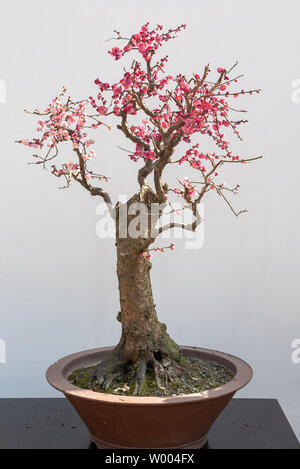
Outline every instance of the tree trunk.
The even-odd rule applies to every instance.
[[[119,285],[120,303],[121,309],[116,318],[122,323],[122,335],[119,343],[111,353],[106,356],[97,369],[98,382],[104,383],[108,388],[115,376],[125,373],[129,366],[136,370],[136,394],[140,391],[143,385],[145,373],[148,366],[154,369],[158,387],[164,388],[167,380],[175,373],[181,373],[185,370],[181,366],[184,362],[180,348],[169,336],[166,331],[166,325],[158,321],[153,297],[150,276],[151,262],[140,254],[154,241],[149,237],[134,239],[129,237],[121,238],[117,230],[116,244],[117,250],[117,273]]]
[[[137,362],[143,360],[149,361],[153,360],[153,355],[158,358],[164,355],[168,355],[176,361],[180,360],[181,355],[178,347],[170,338],[166,332],[166,325],[159,322],[157,315],[153,298],[150,276],[151,262],[141,255],[141,249],[139,249],[139,243],[127,239],[125,240],[118,240],[117,245],[118,260],[117,269],[119,284],[120,300],[121,310],[118,317],[122,324],[122,342],[123,354],[126,361]]]

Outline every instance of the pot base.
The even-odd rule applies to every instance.
[[[85,423],[91,435],[92,440],[99,449],[197,449],[203,447],[207,441],[207,434],[214,421],[226,406],[236,392],[248,383],[252,376],[251,367],[241,359],[222,352],[196,347],[187,347],[181,346],[184,355],[191,358],[215,361],[224,366],[232,373],[233,379],[220,387],[193,394],[156,397],[128,396],[100,393],[87,389],[76,387],[67,380],[68,375],[77,368],[93,365],[100,362],[113,348],[109,347],[83,351],[63,358],[48,368],[47,377],[50,384],[58,390],[62,391]]]
[[[109,443],[104,441],[97,438],[91,434],[90,435],[91,439],[98,449],[132,449],[132,447],[115,445]],[[205,435],[196,441],[184,446],[176,446],[168,448],[163,448],[166,449],[199,449],[203,447],[207,442],[208,438],[207,435]],[[153,449],[163,449],[161,448],[150,448]]]

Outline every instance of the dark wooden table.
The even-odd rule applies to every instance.
[[[0,399],[0,449],[94,449],[90,442],[88,431],[77,414],[65,398],[20,398],[16,399]],[[233,399],[214,424],[209,434],[207,449],[300,449],[299,443],[277,400],[273,399]]]

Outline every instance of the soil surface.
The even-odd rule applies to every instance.
[[[188,372],[183,375],[178,375],[164,387],[158,388],[155,378],[154,373],[151,369],[147,371],[143,387],[139,396],[174,396],[186,394],[196,393],[219,387],[230,381],[233,377],[231,372],[217,362],[192,359],[188,358],[186,361],[188,365]],[[94,377],[94,371],[97,365],[76,369],[68,377],[68,381],[74,385],[84,389],[90,389],[96,392],[123,395],[133,395],[136,381],[136,376],[134,370],[128,370],[127,374],[115,379],[108,388],[98,384]]]

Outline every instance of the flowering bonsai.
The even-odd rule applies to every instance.
[[[126,38],[115,30],[115,38],[123,47],[114,47],[108,52],[117,61],[127,54],[133,54],[132,66],[113,85],[96,78],[97,94],[76,102],[68,96],[66,88],[43,110],[36,109],[31,113],[38,116],[38,138],[17,141],[36,150],[34,163],[44,168],[50,167],[53,175],[63,181],[63,187],[69,187],[71,183],[78,183],[93,196],[100,197],[106,204],[116,226],[117,272],[119,282],[120,308],[117,318],[122,323],[122,333],[119,343],[97,366],[95,376],[99,382],[106,386],[130,369],[134,371],[136,379],[135,394],[139,394],[143,386],[147,367],[153,368],[158,387],[162,387],[176,375],[185,373],[186,365],[180,348],[168,334],[165,325],[159,321],[154,303],[150,278],[152,252],[166,249],[151,246],[162,232],[176,228],[195,231],[202,219],[198,206],[207,193],[212,192],[221,197],[236,216],[245,211],[235,211],[227,195],[238,192],[239,186],[227,187],[218,174],[224,165],[246,164],[259,158],[242,158],[231,151],[225,133],[231,132],[240,140],[239,125],[247,121],[233,118],[234,113],[242,114],[246,111],[233,105],[241,95],[259,93],[260,90],[244,90],[236,89],[239,76],[234,76],[233,72],[237,64],[228,69],[219,66],[212,79],[209,64],[203,70],[189,77],[180,73],[173,77],[165,72],[168,56],[157,58],[160,47],[178,34],[186,25],[166,30],[159,24],[152,30],[147,22],[138,33]],[[123,133],[131,146],[128,151],[129,157],[137,166],[138,190],[125,202],[118,202],[114,205],[105,186],[110,182],[107,176],[91,170],[90,163],[96,156],[93,146],[95,142],[88,132],[110,130],[116,120],[116,130]],[[192,223],[175,222],[161,224],[165,211],[172,206],[170,198],[178,196],[190,209],[193,215]],[[170,165],[179,167],[189,165],[195,170],[195,181],[181,178],[178,173],[178,187],[170,187],[165,178],[165,170]],[[74,152],[74,159],[68,162],[56,163],[63,142],[69,142]],[[201,152],[197,137],[210,139],[214,145],[214,152]],[[137,210],[144,215],[136,224]],[[173,242],[167,248],[175,249]],[[136,229],[130,231],[133,222]]]

